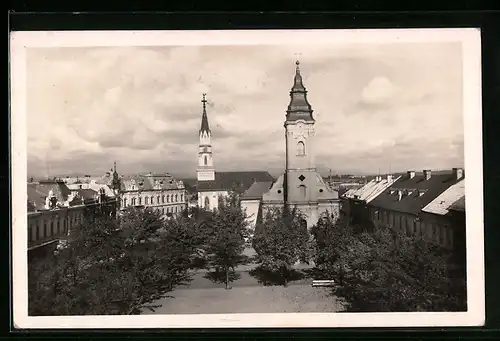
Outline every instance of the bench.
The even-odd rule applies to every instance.
[[[335,285],[335,284],[334,280],[313,280],[312,282],[312,286],[315,287],[331,287]]]

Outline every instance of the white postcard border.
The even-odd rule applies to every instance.
[[[11,133],[12,227],[13,322],[16,328],[94,328],[211,328],[274,327],[289,328],[312,327],[413,327],[478,326],[484,324],[485,318],[483,209],[481,72],[480,31],[475,28],[458,29],[309,30],[265,30],[215,31],[81,31],[13,32],[10,37],[11,67]],[[27,301],[27,198],[26,187],[27,165],[26,84],[26,49],[40,47],[126,46],[207,45],[277,45],[338,44],[361,44],[439,42],[462,41],[463,61],[463,100],[465,139],[466,199],[467,282],[468,311],[456,313],[295,313],[269,314],[195,314],[123,316],[73,316],[39,317],[28,316]]]

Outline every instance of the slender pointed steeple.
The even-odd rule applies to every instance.
[[[206,93],[203,93],[203,98],[201,102],[203,103],[202,121],[201,122],[200,133],[205,132],[210,133],[210,131],[207,114],[206,109],[206,104],[207,102],[206,97]]]
[[[302,76],[300,72],[300,63],[297,59],[296,64],[296,70],[294,80],[294,84],[290,92],[290,102],[288,107],[286,119],[289,121],[303,120],[308,121],[314,121],[312,108],[307,99],[307,91],[303,83]]]

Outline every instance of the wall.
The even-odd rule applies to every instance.
[[[82,221],[85,209],[85,206],[80,205],[72,207],[31,213],[28,213],[28,250],[32,253],[39,253],[43,251],[34,249],[49,248],[55,247],[56,242],[62,238],[67,238],[70,231]]]
[[[296,208],[302,213],[306,216],[306,220],[308,229],[317,224],[320,216],[324,213],[332,214],[338,219],[340,212],[340,202],[337,200],[330,202],[326,202],[318,204],[294,204],[289,206],[292,208]],[[283,207],[283,203],[278,204],[276,203],[263,203],[263,216],[265,216],[266,212],[271,209],[276,207],[281,208]]]
[[[163,215],[165,216],[169,214],[177,214],[183,211],[187,206],[187,202],[186,191],[183,189],[177,189],[175,190],[160,190],[136,191],[138,190],[125,191],[121,193],[121,207],[123,208],[131,206],[140,206],[149,207],[159,211]],[[152,197],[154,201],[150,201]]]
[[[416,215],[381,209],[374,207],[369,207],[369,214],[376,227],[381,224],[390,226],[409,235],[420,236],[429,242],[433,243],[447,249],[452,249],[454,244],[453,239],[453,232],[449,223],[446,219],[442,219],[442,217],[425,214],[421,214],[417,217]]]
[[[223,196],[225,197],[229,195],[229,191],[206,191],[202,192],[198,192],[198,206],[204,208],[205,206],[205,198],[207,198],[208,197],[210,205],[209,209],[212,210],[218,208],[219,198],[219,196]]]
[[[242,209],[246,211],[247,218],[246,220],[248,223],[250,228],[254,228],[255,226],[261,202],[261,200],[259,199],[253,199],[249,200],[241,200],[241,205]]]

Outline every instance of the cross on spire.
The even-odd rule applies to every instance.
[[[207,102],[206,97],[206,93],[203,93],[202,96],[203,97],[201,101],[203,104],[202,121],[201,125],[200,132],[205,131],[210,132],[207,115],[206,110],[206,104]]]

